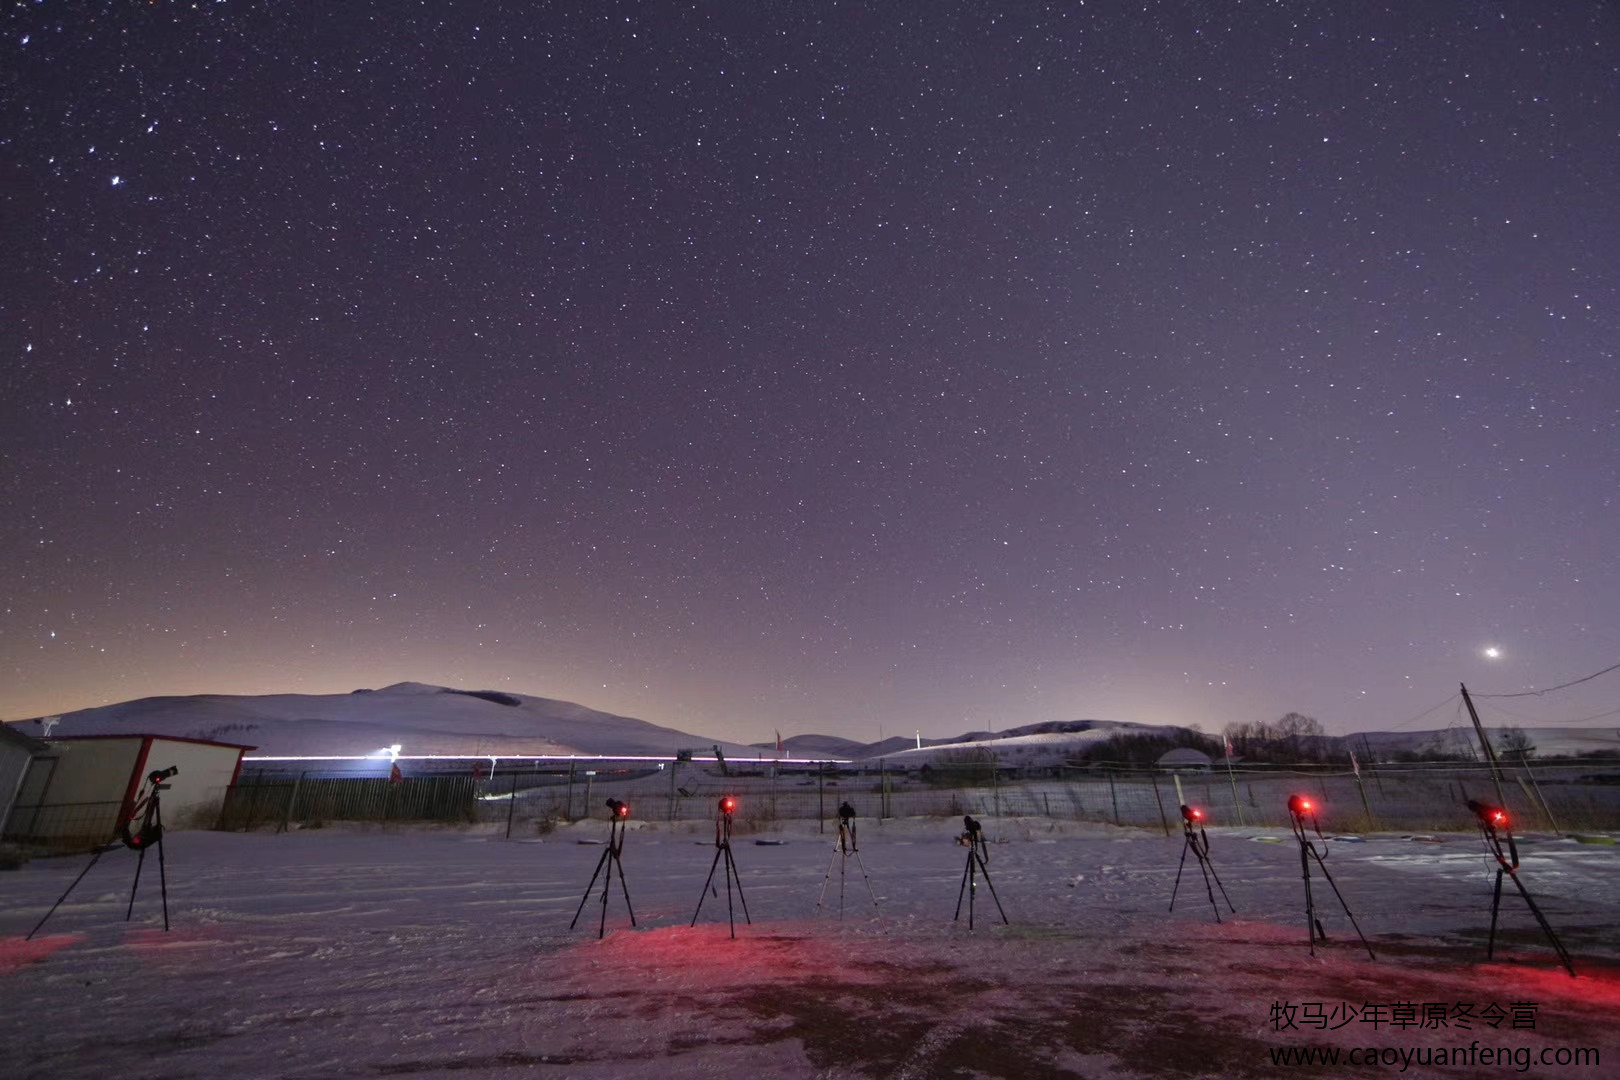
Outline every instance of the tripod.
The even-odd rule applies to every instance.
[[[834,865],[838,866],[840,874],[839,917],[843,918],[845,874],[848,858],[853,854],[862,873],[875,908],[877,901],[870,882],[870,878],[859,855],[856,837],[855,811],[847,801],[839,807],[839,820],[838,836],[831,861],[822,883],[816,906],[820,910]]]
[[[1475,813],[1482,837],[1498,864],[1495,880],[1487,954],[1488,959],[1494,957],[1494,943],[1504,875],[1511,879],[1554,948],[1571,978],[1576,976],[1570,956],[1517,875],[1520,863],[1507,815],[1501,808],[1467,800],[1467,807]],[[1507,853],[1505,857],[1498,827],[1506,837]]]
[[[625,835],[625,826],[629,813],[629,806],[617,799],[609,799],[607,803],[611,813],[608,845],[598,862],[594,873],[583,895],[570,929],[574,928],[598,876],[606,869],[601,898],[601,917],[599,923],[599,940],[605,935],[605,921],[614,865],[618,866],[622,888],[632,927],[637,926],[628,891],[621,858]]]
[[[159,793],[170,788],[163,781],[177,774],[178,767],[154,771],[147,776],[147,792],[137,801],[121,826],[117,839],[129,848],[140,851],[126,915],[126,922],[131,919],[146,851],[151,847],[157,847],[160,872],[160,884],[165,932],[170,929],[166,887],[166,869],[162,839],[163,831]],[[25,938],[30,941],[113,844],[109,843],[98,848],[90,861]],[[131,826],[137,817],[141,818],[140,828],[132,830]]]
[[[718,891],[713,889],[712,880],[723,856],[725,865],[729,921],[731,937],[735,938],[734,910],[732,904],[732,886],[735,881],[737,897],[742,905],[746,920],[751,926],[751,921],[731,849],[733,818],[736,802],[731,796],[725,796],[719,802],[715,825],[716,829],[715,839],[716,853],[698,905],[690,925],[694,927],[704,901],[711,890],[718,896]]]
[[[963,896],[968,896],[969,930],[973,929],[973,909],[979,875],[981,872],[1005,925],[1009,922],[1001,906],[987,867],[987,846],[983,837],[981,824],[971,817],[964,815],[965,831],[959,839],[968,845],[968,852],[959,893],[957,909],[953,921],[959,920]]]
[[[1305,829],[1305,819],[1308,814],[1319,839],[1322,835],[1311,801],[1297,795],[1290,798],[1288,804],[1293,832],[1300,847],[1300,856],[1306,903],[1306,910],[1311,956],[1318,940],[1327,942],[1327,936],[1316,916],[1311,882],[1310,859],[1315,859],[1323,875],[1333,890],[1371,959],[1376,960],[1372,950],[1326,866],[1322,855],[1308,839]]]
[[[1209,841],[1202,825],[1203,811],[1184,805],[1180,808],[1184,822],[1184,846],[1172,893],[1169,910],[1173,911],[1182,871],[1189,850],[1194,854],[1203,873],[1207,892],[1218,923],[1222,922],[1210,883],[1213,876],[1215,886],[1219,887],[1232,913],[1237,914],[1209,858]]]

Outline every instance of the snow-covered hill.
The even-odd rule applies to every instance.
[[[1056,764],[1079,756],[1089,745],[1115,737],[1135,735],[1189,736],[1193,733],[1187,728],[1098,720],[1043,722],[998,732],[974,731],[946,739],[893,736],[867,745],[834,736],[802,735],[782,740],[784,748],[795,757],[827,756],[866,761],[882,758],[915,767],[937,760],[960,760],[964,755],[988,751],[1007,764],[1038,765]],[[755,744],[761,750],[775,744]]]
[[[334,695],[196,696],[148,698],[65,714],[50,723],[52,736],[135,733],[204,738],[254,746],[254,756],[328,755],[361,757],[399,743],[402,755],[493,755],[670,756],[688,747],[707,758],[716,742],[728,757],[774,756],[774,742],[745,746],[603,712],[570,702],[508,692],[464,690],[408,682],[377,689]],[[988,750],[1006,765],[1044,766],[1080,757],[1094,743],[1121,735],[1191,736],[1190,729],[1104,720],[1045,722],[996,732],[974,731],[943,740],[896,735],[873,743],[811,733],[783,739],[785,756],[795,759],[889,760],[914,766]],[[1368,733],[1324,738],[1323,749],[1336,754],[1353,748],[1370,761],[1394,753],[1470,754],[1478,749],[1472,729],[1466,724],[1443,730]],[[1540,757],[1620,749],[1620,727],[1597,728],[1525,728]],[[47,727],[39,718],[15,724],[21,733],[40,738]]]
[[[571,702],[503,692],[466,691],[409,682],[341,695],[192,696],[148,698],[64,714],[51,723],[51,736],[135,733],[211,739],[255,746],[254,756],[303,755],[360,756],[399,743],[402,755],[509,755],[576,754],[584,756],[673,756],[678,749],[697,748],[710,752],[717,741],[726,755],[753,756],[751,748],[591,709]],[[20,722],[16,729],[37,738],[47,726],[38,719]]]

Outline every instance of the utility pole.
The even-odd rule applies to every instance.
[[[1487,737],[1465,684],[1460,684],[1462,697],[1470,716],[1483,750],[1486,759],[1489,764],[1496,793],[1497,805],[1505,808],[1505,799],[1503,793],[1500,768],[1494,751]]]

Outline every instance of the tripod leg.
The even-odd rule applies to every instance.
[[[985,881],[990,891],[997,908],[1003,919],[1004,924],[1010,924],[999,901],[999,897],[996,892],[987,865],[979,855],[980,869],[982,870]]]
[[[840,885],[839,898],[839,916],[841,920],[844,915],[845,885],[846,885],[848,852],[842,854],[839,860]]]
[[[1190,837],[1184,844],[1183,850],[1181,856],[1170,902],[1169,911],[1173,912],[1175,900],[1179,889],[1179,884],[1184,866],[1186,856],[1190,843]]]
[[[1218,905],[1215,900],[1210,880],[1210,869],[1206,858],[1200,853],[1198,857],[1199,866],[1206,884],[1206,891],[1218,924],[1222,921],[1219,914]]]
[[[733,865],[729,843],[724,849],[726,864],[726,876],[728,911],[728,921],[730,928],[730,936],[735,940],[735,933],[734,910],[732,904],[732,893]]]
[[[835,848],[832,858],[830,862],[819,891],[816,906],[817,911],[822,907],[825,894],[830,878],[832,870],[839,857],[838,850]]]
[[[626,903],[631,923],[633,927],[637,925],[627,886],[627,882],[620,857],[615,852],[613,860],[619,867],[619,874],[622,890]]]
[[[1572,978],[1576,975],[1569,955],[1532,898],[1515,874],[1511,875],[1514,883],[1523,897]]]
[[[1496,874],[1491,913],[1491,917],[1488,941],[1487,958],[1491,959],[1494,955],[1494,940],[1496,931],[1504,871],[1500,866]]]
[[[956,911],[952,921],[958,921],[960,916],[963,898],[966,893],[970,874],[974,870],[971,848],[968,859],[964,867]],[[970,904],[970,930],[971,928],[971,902]]]
[[[93,857],[80,873],[41,919],[26,936],[24,940],[31,940],[32,938],[73,890],[96,864],[107,848],[102,848],[94,853]]]
[[[578,919],[598,877],[601,873],[610,853],[605,850],[598,863],[591,879],[585,890],[574,918],[570,925],[570,930],[574,929],[577,924]]]
[[[1307,842],[1302,839],[1300,843],[1300,853],[1305,896],[1308,931],[1310,942],[1310,952],[1314,957],[1314,946],[1319,933],[1325,942],[1326,936],[1315,916],[1307,850]]]
[[[614,861],[612,857],[612,850],[611,846],[606,853],[609,857],[606,863],[606,873],[603,892],[601,896],[599,927],[599,940],[605,936],[605,921],[608,905],[608,899],[610,895]]]
[[[1369,958],[1376,961],[1376,957],[1342,895],[1338,889],[1335,881],[1323,862],[1319,854],[1317,860],[1324,876],[1328,881],[1348,918],[1369,955]]]
[[[126,922],[131,919],[135,899],[147,849],[143,847],[140,851],[126,915]]]
[[[731,877],[735,879],[738,898],[744,912],[746,922],[751,926],[751,917],[748,911],[739,873],[736,868],[729,844],[727,848],[727,863]]]
[[[169,916],[167,904],[166,881],[166,872],[163,836],[160,832],[157,844],[159,865],[160,869],[160,887],[164,920],[164,928],[167,933],[170,928]]]
[[[859,854],[857,849],[854,853],[857,863],[860,868],[871,898],[875,908],[879,906],[875,896],[875,892],[870,881],[869,875]]]
[[[1228,904],[1229,909],[1231,913],[1236,914],[1235,908],[1232,904],[1216,872],[1212,861],[1208,861],[1209,871],[1221,893],[1223,898]]]
[[[712,885],[712,880],[721,858],[726,849],[717,845],[715,856],[707,879],[696,910],[690,925],[694,926],[701,911],[701,907],[709,892]]]
[[[974,927],[974,910],[977,888],[977,864],[975,858],[976,852],[970,848],[968,860],[969,874],[968,904],[969,910],[969,926],[970,932]]]

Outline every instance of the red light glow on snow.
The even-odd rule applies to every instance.
[[[11,936],[0,938],[0,972],[10,972],[31,963],[39,962],[58,950],[82,941],[86,935],[80,933],[45,935],[29,941],[21,936]]]

